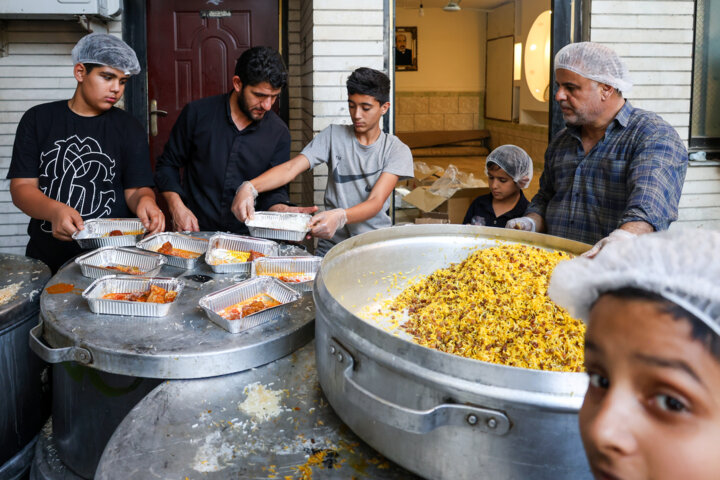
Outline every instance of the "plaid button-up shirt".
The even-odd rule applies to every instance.
[[[607,128],[604,136],[586,155],[583,149],[579,127],[569,127],[560,132],[548,146],[538,194],[533,198],[526,213],[535,213],[544,217],[548,234],[593,244],[626,222],[641,221],[649,223],[656,231],[665,230],[677,219],[678,204],[686,172],[688,160],[687,151],[675,129],[654,113],[634,108],[627,101]]]

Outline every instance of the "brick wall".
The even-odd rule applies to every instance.
[[[350,73],[358,67],[369,67],[388,72],[384,64],[384,9],[382,0],[344,0],[339,2],[334,0],[306,0],[301,2],[301,20],[302,96],[303,142],[307,143],[318,132],[333,123],[350,124],[345,83]],[[327,166],[321,165],[313,170],[314,203],[322,207],[324,190],[327,182]]]

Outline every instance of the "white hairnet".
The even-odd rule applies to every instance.
[[[560,263],[553,272],[547,293],[553,301],[567,309],[571,315],[588,321],[590,308],[600,295],[606,292],[626,287],[634,287],[658,294],[695,315],[709,326],[716,334],[720,335],[720,262],[712,260],[720,249],[720,232],[700,229],[668,231],[641,235],[634,239],[610,243],[593,259],[581,257]]]
[[[92,33],[81,38],[72,50],[72,56],[73,64],[84,63],[93,63],[108,66],[122,71],[126,74],[134,75],[140,72],[140,65],[134,50],[130,47],[122,40],[113,35],[97,33]]]
[[[526,152],[521,148],[514,145],[503,145],[495,149],[487,156],[485,166],[485,174],[488,175],[488,171],[487,166],[489,162],[495,163],[507,173],[520,188],[526,188],[532,179],[533,173],[533,164],[532,160]]]
[[[566,45],[555,55],[554,69],[566,69],[592,80],[609,85],[622,92],[629,92],[633,86],[627,67],[614,50],[601,44],[590,42],[582,42]]]

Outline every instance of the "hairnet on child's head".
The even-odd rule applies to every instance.
[[[526,188],[532,179],[533,173],[533,165],[532,160],[526,152],[521,148],[514,145],[503,145],[495,149],[487,156],[485,166],[485,174],[488,175],[488,163],[492,163],[496,164],[506,172],[520,188]]]
[[[122,40],[113,35],[97,33],[92,33],[81,38],[72,50],[72,56],[73,64],[84,63],[93,63],[108,66],[122,71],[126,74],[134,75],[140,72],[140,65],[134,50],[130,47]]]
[[[716,334],[720,335],[720,262],[711,260],[720,252],[720,231],[689,229],[646,234],[631,240],[608,243],[594,259],[580,257],[558,264],[552,275],[548,291],[550,298],[559,305],[567,309],[571,315],[581,318],[587,322],[592,305],[603,293],[627,287],[632,287],[655,293],[680,306],[706,323]]]
[[[592,80],[609,85],[622,92],[627,92],[631,90],[633,84],[630,78],[628,68],[615,51],[608,47],[597,43],[589,42],[580,42],[567,45],[556,54],[554,64],[554,69],[565,69]]]

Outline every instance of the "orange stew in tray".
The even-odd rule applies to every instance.
[[[162,254],[174,256],[187,259],[198,258],[201,254],[201,253],[175,248],[172,246],[171,242],[167,241],[156,251]]]
[[[237,320],[269,308],[270,308],[280,305],[282,303],[264,293],[261,293],[241,302],[230,306],[218,312],[219,315],[227,320]]]
[[[177,291],[169,291],[161,287],[155,285],[151,285],[148,291],[140,292],[118,293],[109,293],[102,296],[102,299],[154,303],[170,303],[174,301],[177,296]]]
[[[108,265],[103,268],[120,271],[119,272],[131,275],[141,275],[145,273],[144,271],[139,268],[135,266],[113,265]]]

